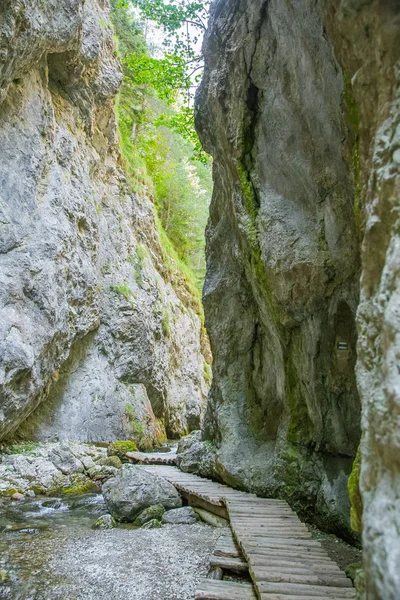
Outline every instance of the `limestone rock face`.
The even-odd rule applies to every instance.
[[[206,320],[214,356],[214,378],[203,437],[216,443],[214,467],[222,479],[262,493],[279,493],[322,525],[349,536],[349,507],[346,484],[360,436],[360,404],[355,384],[355,369],[362,407],[361,476],[360,485],[363,498],[363,542],[366,564],[368,598],[398,598],[400,565],[398,504],[400,383],[397,366],[399,341],[398,227],[400,172],[400,15],[398,3],[373,0],[310,1],[215,0],[205,43],[206,68],[196,107],[197,126],[205,147],[213,155],[215,188],[207,234],[208,269],[204,293]]]
[[[116,476],[109,480],[104,484],[102,489],[105,501],[108,508],[111,513],[117,520],[122,521],[133,522],[140,513],[151,506],[161,504],[166,510],[182,507],[182,502],[180,497],[174,486],[161,477],[155,474],[149,473],[138,467],[132,465],[124,464],[121,468]]]
[[[217,442],[217,469],[224,480],[261,493],[281,493],[305,513],[317,515],[344,533],[349,530],[349,505],[346,482],[360,438],[360,405],[355,383],[356,339],[355,316],[358,300],[359,246],[343,78],[331,44],[324,34],[324,16],[319,2],[242,1],[214,2],[208,34],[205,41],[206,71],[197,99],[196,122],[204,147],[213,155],[215,187],[207,233],[208,270],[204,292],[206,319],[214,356],[214,376],[204,435]]]
[[[40,3],[33,0],[5,0],[0,7],[0,418],[0,440],[25,421],[23,433],[30,439],[68,439],[106,441],[131,437],[148,446],[168,435],[175,436],[199,426],[207,389],[204,379],[204,361],[200,347],[200,320],[191,307],[186,291],[170,285],[175,276],[165,268],[150,199],[132,194],[121,167],[113,102],[122,77],[116,57],[107,0],[62,0]]]

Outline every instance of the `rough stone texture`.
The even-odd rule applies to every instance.
[[[162,517],[162,523],[166,524],[183,525],[191,525],[196,523],[200,519],[196,513],[193,508],[189,506],[185,506],[180,508],[169,510],[164,513]]]
[[[94,460],[104,456],[104,449],[77,443],[53,443],[39,445],[30,449],[18,448],[13,447],[15,454],[6,454],[0,453],[0,496],[8,496],[17,491],[27,495],[46,494],[82,493],[99,490],[97,482],[101,482],[117,473],[117,469],[103,466],[96,467]]]
[[[200,347],[200,320],[190,307],[190,298],[184,288],[175,290],[170,282],[175,277],[165,269],[151,201],[132,194],[121,169],[113,101],[121,80],[120,67],[116,59],[106,0],[58,0],[38,3],[34,0],[3,0],[0,9],[0,296],[0,440],[30,417],[21,433],[28,439],[71,439],[105,441],[131,436],[150,445],[168,434],[173,437],[200,426],[202,408],[207,389],[203,376],[204,362]],[[166,318],[169,322],[168,334],[163,324]]]
[[[357,382],[362,401],[361,488],[363,503],[363,541],[368,599],[398,599],[400,586],[399,453],[400,380],[398,375],[399,311],[400,63],[400,11],[399,2],[371,0],[269,0],[216,0],[213,4],[210,26],[205,42],[206,72],[197,100],[197,126],[204,144],[214,157],[215,190],[208,229],[208,272],[204,294],[206,318],[214,356],[214,380],[203,437],[216,441],[214,468],[224,480],[263,493],[282,493],[295,506],[303,505],[309,517],[314,510],[320,524],[346,534],[350,522],[346,484],[360,435],[360,408],[354,381],[356,338],[354,318],[358,302],[359,253],[361,257],[361,291],[358,311]],[[340,350],[337,342],[347,342],[348,350]]]
[[[214,157],[214,193],[207,233],[207,275],[204,293],[206,320],[214,355],[212,391],[206,421],[205,436],[217,442],[216,470],[225,481],[265,494],[282,494],[296,507],[345,535],[350,535],[347,480],[360,438],[360,405],[355,383],[354,366],[356,358],[355,314],[358,300],[359,249],[343,77],[324,29],[321,3],[308,0],[297,2],[264,0],[222,2],[214,1],[209,31],[205,40],[206,73],[197,98],[196,122],[203,144]],[[339,342],[346,344],[347,349],[339,350]]]
[[[399,236],[400,164],[400,5],[395,2],[345,2],[330,14],[331,24],[337,22],[339,34],[334,36],[337,55],[352,79],[352,90],[359,114],[361,193],[363,207],[364,235],[361,252],[362,265],[361,290],[357,321],[359,331],[357,377],[362,403],[361,475],[360,479],[363,507],[362,521],[366,596],[370,599],[398,600],[400,592],[400,382],[398,366],[400,343],[400,240]]]
[[[106,504],[110,512],[117,520],[122,521],[133,522],[138,515],[145,509],[157,504],[161,504],[166,509],[178,508],[183,504],[180,497],[174,486],[158,475],[149,473],[139,467],[131,465],[124,464],[114,478],[108,480],[103,486],[102,490]]]

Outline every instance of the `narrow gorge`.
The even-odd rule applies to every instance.
[[[355,598],[367,600],[400,600],[400,285],[399,281],[400,131],[400,5],[398,0],[211,0],[201,56],[196,55],[200,34],[190,32],[210,3],[169,0],[0,0],[0,551],[0,598],[49,600],[59,598],[158,600]],[[206,501],[195,489],[226,490],[235,498],[258,498],[307,524],[307,536],[317,539],[355,584],[347,596],[294,576],[260,588],[245,545],[235,531],[229,500]],[[241,576],[221,574],[233,596],[199,593],[199,577],[207,577],[208,557],[218,540],[218,526],[227,536],[228,520],[242,554]],[[54,576],[46,592],[45,577],[32,575],[30,565],[43,553]],[[176,100],[176,69],[181,69],[187,100]],[[206,269],[203,264],[204,224],[212,173],[213,189],[205,235]],[[48,518],[48,508],[55,511],[50,529],[41,526],[35,511]],[[190,67],[170,47],[175,35]],[[193,116],[202,149],[188,123]],[[83,568],[88,555],[94,562],[93,572]],[[109,573],[98,574],[107,556]],[[158,48],[161,30],[168,35]]]

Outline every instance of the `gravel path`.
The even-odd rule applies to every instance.
[[[53,548],[52,556],[45,568],[48,578],[47,589],[34,596],[36,600],[193,600],[197,581],[207,573],[210,555],[222,530],[198,524],[189,526],[165,526],[161,529],[149,530],[136,530],[118,529],[102,531],[86,531],[71,539],[64,540],[57,548]]]

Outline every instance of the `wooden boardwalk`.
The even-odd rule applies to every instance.
[[[181,472],[178,468],[164,465],[143,465],[142,468],[162,476],[175,486],[191,505],[200,506],[229,519],[234,539],[225,536],[219,541],[210,564],[233,570],[228,558],[234,559],[238,573],[247,567],[254,585],[206,579],[201,582],[195,596],[196,600],[280,600],[341,600],[354,599],[356,594],[351,581],[328,555],[318,541],[313,539],[306,525],[302,523],[284,500],[260,498],[253,494],[242,492],[192,474]]]
[[[131,462],[139,464],[176,465],[177,461],[177,456],[173,453],[148,453],[138,451],[134,452],[127,452],[126,456]]]

